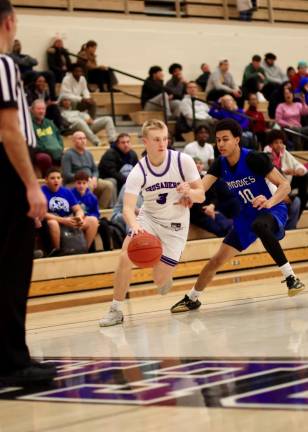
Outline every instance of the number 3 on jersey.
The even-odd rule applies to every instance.
[[[244,204],[246,204],[253,201],[255,197],[254,196],[250,189],[244,189],[243,191],[239,191],[239,195],[240,195],[244,202]]]
[[[159,197],[156,201],[157,203],[162,205],[166,203],[168,193],[161,193],[163,194],[159,194],[158,197]]]

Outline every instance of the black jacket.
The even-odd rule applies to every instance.
[[[47,50],[47,61],[49,69],[55,73],[56,79],[57,82],[61,82],[67,71],[69,71],[71,64],[69,53],[65,48],[56,48],[52,47]],[[66,70],[63,70],[63,66],[66,66]]]
[[[144,81],[144,83],[142,89],[141,97],[141,101],[142,107],[144,107],[147,101],[157,96],[162,93],[163,87],[163,81],[159,80],[155,80],[149,77]]]
[[[128,154],[124,154],[115,146],[113,146],[109,149],[108,149],[101,159],[98,167],[99,171],[99,177],[104,179],[105,178],[113,178],[117,180],[118,193],[126,180],[126,177],[120,173],[121,168],[126,164],[131,164],[129,165],[135,166],[138,161],[138,156],[134,150],[130,150]]]

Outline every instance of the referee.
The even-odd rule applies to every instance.
[[[31,163],[29,154],[36,144],[35,138],[19,72],[12,59],[4,54],[11,51],[16,32],[16,18],[15,13],[9,0],[0,0],[0,174],[1,196],[0,221],[0,383],[10,385],[29,385],[50,380],[55,376],[55,370],[31,359],[25,338],[26,303],[31,279],[34,242],[34,218],[42,219],[46,212],[46,202],[34,173]]]

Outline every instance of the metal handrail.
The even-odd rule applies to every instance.
[[[141,97],[131,93],[123,91],[122,89],[117,88],[115,89],[112,84],[110,88],[111,108],[111,113],[113,120],[113,121],[116,126],[116,118],[115,105],[114,94],[115,90],[122,93],[136,98],[140,100],[142,98]],[[145,82],[145,79],[142,78],[132,74],[112,67],[108,67],[108,68],[110,75],[110,83],[112,82],[111,77],[111,73],[114,72],[121,74],[140,81]],[[167,111],[165,95],[165,89],[163,85],[162,89],[163,101],[163,112],[165,123],[167,124],[168,117],[167,116]],[[161,105],[151,102],[154,105],[161,107]]]
[[[143,82],[146,80],[142,78],[137,76],[123,71],[112,67],[109,67],[109,69],[113,71],[124,75],[135,79]]]

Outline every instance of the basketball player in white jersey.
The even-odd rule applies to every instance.
[[[158,120],[152,120],[143,124],[142,135],[147,153],[132,170],[127,179],[125,186],[124,204],[123,213],[131,232],[124,241],[117,270],[115,274],[114,297],[109,312],[98,324],[102,327],[116,325],[123,322],[122,306],[129,286],[132,264],[128,257],[127,249],[132,235],[146,231],[158,237],[162,243],[163,252],[160,262],[153,267],[153,279],[161,294],[165,294],[170,290],[172,283],[172,273],[184,249],[187,238],[189,226],[189,210],[187,206],[189,200],[201,203],[205,200],[201,179],[195,164],[192,158],[186,154],[167,149],[168,141],[168,130],[165,124]],[[137,217],[135,213],[136,201],[141,190],[144,202]]]

